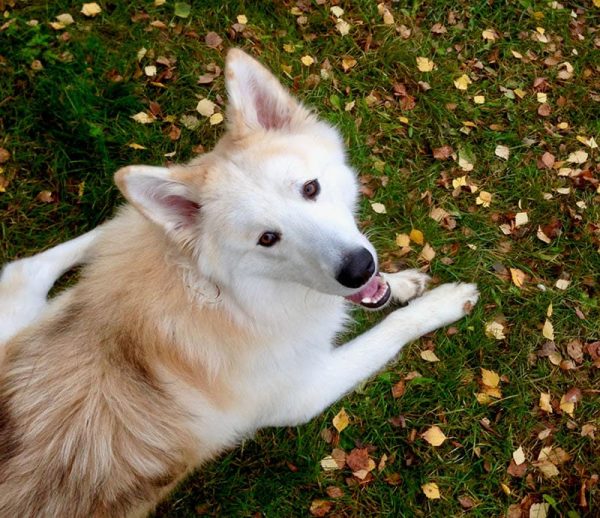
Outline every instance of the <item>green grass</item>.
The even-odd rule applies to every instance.
[[[35,252],[82,233],[108,218],[121,201],[111,177],[120,165],[188,160],[198,144],[210,149],[224,129],[203,120],[194,132],[180,124],[182,115],[194,115],[198,97],[225,98],[222,75],[208,86],[196,82],[211,61],[222,67],[225,49],[237,45],[262,59],[296,95],[341,129],[347,142],[351,161],[361,175],[373,175],[374,198],[362,202],[361,218],[386,265],[428,267],[419,257],[420,246],[400,257],[395,235],[419,228],[436,252],[429,271],[440,281],[475,280],[483,293],[479,306],[449,336],[444,329],[407,347],[397,363],[304,427],[264,431],[191,477],[157,510],[157,516],[307,516],[313,499],[330,500],[325,489],[332,485],[344,490],[329,514],[333,516],[505,516],[509,506],[521,503],[525,517],[531,503],[550,502],[553,516],[599,516],[600,493],[592,478],[600,473],[600,440],[580,436],[583,424],[600,425],[600,372],[588,354],[575,370],[563,370],[535,354],[545,342],[541,329],[551,302],[557,349],[568,359],[566,344],[577,338],[586,344],[600,339],[600,202],[596,185],[577,186],[577,182],[536,165],[544,150],[564,161],[573,150],[586,149],[590,156],[585,167],[598,181],[598,151],[576,141],[578,135],[600,139],[598,78],[600,57],[597,31],[600,12],[591,2],[563,2],[565,9],[554,9],[545,0],[446,2],[440,0],[395,2],[391,10],[401,31],[383,24],[375,1],[340,2],[352,32],[342,38],[329,11],[330,3],[304,2],[306,23],[301,26],[292,12],[295,2],[195,1],[188,19],[175,17],[173,0],[156,7],[152,1],[100,1],[104,12],[92,19],[81,16],[79,2],[34,0],[23,5],[6,2],[0,40],[0,145],[12,154],[1,167],[6,191],[0,194],[0,262]],[[318,462],[333,449],[320,435],[343,406],[352,417],[351,425],[341,433],[339,448],[372,445],[374,459],[389,456],[387,467],[362,488],[353,483],[349,468],[326,474]],[[477,206],[474,195],[463,191],[456,197],[440,180],[463,176],[455,160],[435,161],[431,150],[446,144],[475,158],[469,180],[494,196],[490,207]],[[531,464],[543,446],[562,447],[572,458],[559,468],[559,476],[548,479],[530,465],[524,479],[506,473],[513,451],[522,445]],[[540,392],[551,392],[554,404],[571,387],[579,387],[584,394],[571,418],[558,408],[550,415],[538,410]],[[502,398],[484,406],[476,401],[482,367],[503,375]],[[169,77],[156,86],[142,71],[162,56],[176,60]],[[560,221],[563,232],[548,245],[536,238],[536,229],[554,217]],[[539,116],[533,80],[545,76],[551,115]],[[484,324],[501,315],[506,321],[507,339],[498,341],[485,335]],[[457,228],[448,231],[429,217],[432,206],[444,208],[456,218]],[[418,435],[435,423],[450,438],[438,448],[429,445]],[[530,223],[507,236],[498,228],[519,211],[527,211]],[[148,110],[151,102],[160,105],[160,119],[152,125],[137,124],[130,115]],[[402,83],[417,102],[413,110],[403,110],[393,88]],[[519,289],[497,270],[518,268],[528,275],[528,282]],[[422,377],[406,383],[406,394],[394,400],[390,388],[412,370]],[[353,335],[374,324],[381,316],[357,312]],[[47,24],[61,13],[72,13],[76,23],[58,32]],[[557,65],[543,62],[553,56],[574,66],[571,79],[560,79]],[[420,487],[424,482],[437,482],[443,499],[427,501]],[[426,363],[419,355],[427,341],[432,341],[440,363]],[[203,40],[209,30],[223,37],[223,48],[210,49]],[[437,66],[432,72],[418,72],[415,57],[430,57]],[[240,34],[230,30],[239,13],[248,16],[248,30]],[[474,80],[466,92],[457,90],[452,82],[465,72]],[[493,155],[498,144],[511,148],[507,162]],[[501,36],[495,41],[484,41],[481,32],[492,27]],[[531,39],[537,27],[544,27],[549,44]],[[347,54],[358,61],[346,74],[340,63]],[[572,282],[564,292],[553,285],[565,273]],[[465,511],[457,499],[468,494],[477,505]],[[324,60],[331,64],[330,79],[319,78]],[[387,214],[375,214],[369,202],[384,203]],[[524,99],[511,99],[505,89],[526,91]],[[178,141],[168,138],[172,123],[182,130]],[[390,473],[401,473],[399,486],[385,482]],[[393,426],[389,419],[404,415],[406,428]],[[317,62],[306,68],[299,59],[309,53]],[[40,191],[52,191],[50,204],[37,199]],[[432,34],[433,24],[442,22],[448,32]],[[588,506],[580,506],[579,492],[583,483]],[[539,440],[538,432],[552,428],[550,438]],[[473,95],[485,95],[485,104],[474,104]],[[558,194],[554,189],[571,186],[570,194]],[[136,54],[143,46],[148,52],[140,62]],[[426,80],[431,88],[425,92],[417,82]],[[32,70],[33,60],[41,61],[42,70]],[[464,120],[476,125],[466,135]],[[287,53],[282,45],[292,43],[295,52]],[[351,112],[343,110],[349,101],[356,101]],[[150,25],[158,19],[166,28]]]

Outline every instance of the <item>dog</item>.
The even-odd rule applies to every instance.
[[[354,222],[358,193],[356,176],[346,161],[342,140],[337,131],[295,100],[268,70],[242,50],[231,49],[226,57],[225,78],[229,101],[227,130],[212,152],[197,157],[188,164],[169,167],[131,165],[116,172],[115,181],[128,203],[109,221],[89,233],[37,255],[7,264],[0,280],[0,516],[39,517],[129,517],[146,515],[187,473],[265,427],[296,425],[310,420],[394,359],[406,343],[463,317],[479,297],[475,284],[451,283],[424,292],[430,277],[414,269],[388,275],[378,272],[376,251]],[[352,304],[378,310],[392,300],[406,303],[364,334],[338,347],[334,340],[348,322]],[[62,273],[84,262],[78,282],[48,302],[46,293]]]

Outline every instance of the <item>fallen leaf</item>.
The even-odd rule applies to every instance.
[[[480,191],[480,192],[476,199],[476,203],[477,205],[481,205],[486,208],[489,207],[492,201],[492,194],[486,191]]]
[[[312,501],[309,509],[310,515],[318,517],[323,517],[327,515],[331,510],[334,504],[332,501],[317,499]]]
[[[405,394],[405,380],[401,380],[392,386],[392,394],[393,398],[398,398]]]
[[[433,155],[434,158],[438,160],[445,160],[452,156],[454,152],[453,148],[449,145],[445,145],[438,148],[434,148],[432,151]]]
[[[393,25],[394,23],[394,18],[392,14],[388,8],[386,7],[384,3],[381,3],[377,6],[379,14],[381,15],[383,19],[383,23],[386,25]]]
[[[419,230],[415,229],[412,229],[409,236],[410,240],[419,245],[423,245],[424,243],[424,237],[423,233]]]
[[[200,120],[196,117],[192,115],[182,115],[180,119],[181,124],[186,128],[189,130],[193,131],[197,129],[198,128],[200,124]]]
[[[149,124],[155,122],[156,119],[152,116],[148,114],[145,112],[140,112],[130,117],[140,124]]]
[[[552,463],[548,461],[536,461],[531,463],[537,469],[547,478],[551,478],[559,475],[558,468]]]
[[[468,159],[463,155],[459,152],[459,158],[458,163],[460,168],[464,171],[468,172],[473,170],[474,168],[474,164]],[[466,177],[461,177],[465,178],[466,181]],[[465,180],[465,184],[466,186],[466,182]]]
[[[40,191],[36,197],[36,201],[37,200],[44,203],[50,203],[54,201],[54,199],[53,195],[51,191],[43,190],[45,191]]]
[[[4,148],[0,147],[0,164],[4,164],[5,163],[9,160],[11,155],[9,151]]]
[[[324,471],[330,471],[339,470],[340,468],[338,464],[334,458],[330,455],[328,455],[321,460],[320,463],[321,466]]]
[[[191,5],[187,3],[183,2],[175,2],[174,7],[174,12],[175,16],[182,18],[188,18],[191,12]]]
[[[552,153],[548,152],[546,152],[541,156],[540,161],[543,166],[548,169],[552,169],[554,165],[555,161],[555,157]]]
[[[507,469],[507,473],[513,477],[520,478],[524,477],[527,471],[528,467],[526,461],[519,465],[518,466],[513,458],[511,460]]]
[[[435,250],[427,243],[426,243],[423,248],[420,255],[421,258],[428,262],[432,261],[436,254]]]
[[[306,56],[302,56],[301,59],[302,64],[308,67],[314,64],[315,60],[309,55],[304,55]]]
[[[350,423],[349,417],[344,408],[343,407],[333,419],[332,423],[334,427],[338,432],[342,432]]]
[[[153,77],[157,75],[157,67],[153,65],[149,65],[149,66],[144,67],[144,71],[145,75],[149,77]]]
[[[458,497],[458,500],[461,506],[465,509],[470,509],[476,506],[476,502],[474,499],[467,495],[462,495]]]
[[[198,102],[196,107],[196,111],[202,115],[206,117],[212,116],[215,112],[216,104],[208,99],[204,98]]]
[[[340,19],[337,20],[336,24],[336,28],[341,35],[344,36],[350,33],[351,26],[349,23],[344,20],[340,18]]]
[[[482,383],[488,387],[494,388],[499,386],[500,378],[496,372],[482,368],[481,369],[482,379]]]
[[[205,38],[205,42],[208,47],[213,48],[218,48],[221,44],[223,40],[222,39],[216,32],[211,31],[206,34]]]
[[[428,349],[426,350],[421,351],[420,355],[423,360],[430,362],[439,362],[440,360],[435,353],[431,350]]]
[[[541,410],[546,412],[549,413],[553,413],[553,409],[550,402],[551,398],[551,394],[549,393],[540,393],[539,406]]]
[[[447,438],[440,428],[434,425],[430,427],[427,431],[420,435],[422,438],[431,445],[436,447],[441,445]]]
[[[329,486],[326,488],[326,492],[329,497],[334,499],[341,498],[344,494],[343,490],[341,488],[334,486]]]
[[[143,150],[147,149],[146,147],[137,143],[131,143],[127,146],[133,149],[139,150]]]
[[[94,2],[95,3],[84,3],[80,12],[86,16],[89,17],[94,17],[103,11],[102,10],[101,8],[98,4]]]
[[[583,150],[579,150],[568,155],[567,162],[577,164],[582,164],[586,162],[588,158],[588,154],[587,152]]]
[[[526,280],[526,274],[521,270],[517,268],[509,268],[511,276],[512,281],[517,288],[521,288],[524,284]]]
[[[559,405],[560,409],[572,417],[574,417],[575,404],[581,400],[582,394],[580,389],[575,387],[566,392],[561,398]]]
[[[493,29],[487,29],[483,31],[482,32],[482,38],[485,40],[494,41],[496,40],[498,36],[495,30]]]
[[[341,7],[337,6],[332,6],[331,8],[330,6],[330,11],[336,18],[340,18],[344,13],[344,11]]]
[[[517,212],[515,216],[515,226],[518,227],[522,226],[528,223],[529,221],[527,212]]]
[[[380,214],[385,214],[387,213],[385,205],[381,203],[376,202],[371,204],[372,209],[375,213]]]
[[[356,66],[357,62],[353,57],[349,56],[344,56],[342,59],[342,67],[344,71],[345,72],[346,72]]]
[[[434,66],[434,62],[431,60],[425,57],[417,57],[416,60],[418,70],[422,72],[430,72],[433,70]]]
[[[410,245],[410,237],[406,234],[397,234],[396,239],[396,244],[400,247],[406,247]]]
[[[538,107],[537,112],[540,116],[544,116],[545,117],[550,115],[551,113],[551,108],[549,104],[543,103],[545,104],[542,104]]]
[[[506,495],[508,496],[511,494],[511,490],[509,486],[503,483],[500,483],[501,488]]]
[[[542,331],[543,336],[549,340],[554,340],[554,331],[553,326],[550,320],[546,318]]]
[[[550,503],[533,503],[529,510],[529,518],[547,518],[548,512],[550,507]]]
[[[506,339],[504,332],[504,325],[496,321],[492,321],[485,324],[485,332],[486,336],[494,338],[498,340]]]
[[[236,19],[239,24],[246,25],[248,22],[247,16],[243,14],[239,14],[241,15],[237,15]]]
[[[467,90],[469,85],[473,83],[472,82],[468,75],[464,74],[463,75],[456,79],[454,82],[455,87],[460,90]]]
[[[480,105],[485,103],[485,97],[482,95],[475,95],[473,98],[474,103],[476,104],[480,104]]]
[[[508,160],[510,153],[510,151],[508,147],[503,145],[497,145],[495,149],[495,155],[505,160]]]
[[[511,454],[515,463],[518,466],[522,464],[526,461],[525,454],[523,450],[522,446],[521,446]]]
[[[590,437],[591,439],[595,439],[595,433],[597,430],[597,426],[591,423],[587,423],[582,426],[581,432],[581,436],[584,437]]]
[[[433,482],[428,483],[421,485],[423,492],[428,499],[440,499],[441,497],[438,485]]]

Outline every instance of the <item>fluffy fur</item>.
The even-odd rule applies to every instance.
[[[348,316],[349,304],[344,298],[358,291],[341,285],[335,277],[347,252],[362,247],[376,255],[370,242],[357,229],[353,215],[357,198],[356,176],[346,163],[339,134],[295,101],[266,69],[240,50],[231,50],[226,62],[226,82],[229,96],[228,131],[213,151],[185,165],[168,168],[132,165],[116,173],[115,181],[129,202],[113,219],[91,233],[38,255],[8,264],[0,280],[0,465],[0,515],[26,517],[126,517],[145,515],[186,473],[265,426],[293,425],[309,420],[393,359],[405,343],[464,316],[466,303],[477,302],[475,285],[451,284],[438,287],[392,313],[371,330],[339,348],[333,345]],[[417,271],[408,271],[386,276],[395,300],[406,301],[422,294],[428,279]],[[65,270],[86,261],[77,284],[46,304],[47,290]],[[317,178],[322,190],[314,201],[301,196],[303,184]],[[279,232],[282,240],[270,248],[256,243],[264,231]]]

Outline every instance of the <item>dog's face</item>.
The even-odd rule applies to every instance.
[[[163,227],[177,244],[191,250],[203,275],[226,287],[251,279],[260,291],[261,282],[293,282],[324,293],[343,296],[369,307],[380,307],[390,298],[387,286],[377,274],[377,260],[374,248],[356,226],[354,212],[358,194],[356,176],[347,164],[341,139],[337,131],[320,121],[290,96],[270,72],[240,50],[231,50],[226,65],[226,83],[229,96],[228,131],[213,151],[188,165],[168,169],[143,166],[131,166],[118,172],[115,178],[123,193],[144,215]]]

